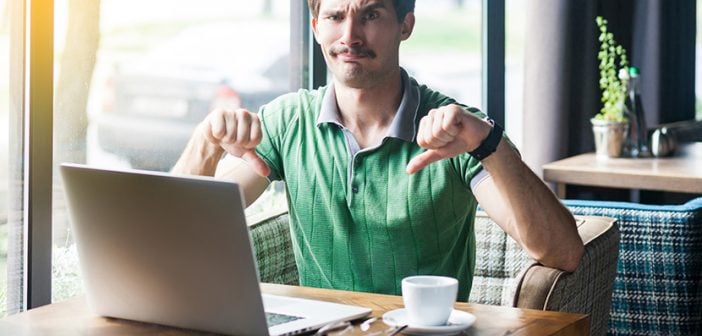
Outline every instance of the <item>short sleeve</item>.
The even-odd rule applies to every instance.
[[[285,164],[286,160],[290,160],[289,155],[292,144],[290,138],[295,138],[290,134],[295,134],[302,111],[313,112],[315,104],[319,104],[316,91],[299,90],[298,92],[285,94],[281,96],[261,107],[258,113],[259,119],[261,123],[262,135],[261,143],[256,148],[256,152],[268,165],[271,169],[271,173],[267,178],[272,181],[277,180],[285,180],[286,173],[285,168]]]
[[[283,145],[286,132],[291,122],[295,117],[297,109],[294,107],[298,94],[290,93],[277,98],[260,108],[258,115],[261,123],[262,135],[261,143],[256,148],[256,152],[268,165],[271,169],[271,173],[267,178],[272,181],[285,179],[284,160],[283,156],[284,150]]]

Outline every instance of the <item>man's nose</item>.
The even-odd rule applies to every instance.
[[[362,44],[362,23],[357,19],[353,18],[349,18],[344,21],[343,32],[341,39],[342,43],[349,46],[358,45]]]

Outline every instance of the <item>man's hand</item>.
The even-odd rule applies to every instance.
[[[255,147],[261,142],[262,136],[260,120],[256,114],[244,109],[229,110],[219,109],[214,109],[199,126],[201,134],[211,143],[221,146],[225,151],[234,156],[245,160],[252,168],[255,172],[261,176],[266,177],[270,174],[270,169],[266,163],[261,159],[255,151]]]
[[[445,158],[450,158],[476,149],[489,133],[491,126],[486,122],[467,112],[460,106],[453,104],[430,110],[428,115],[421,119],[417,136],[417,142],[420,147],[428,150],[412,159],[407,166],[407,173],[412,174],[432,163]]]

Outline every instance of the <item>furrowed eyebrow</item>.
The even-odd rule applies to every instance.
[[[340,15],[342,12],[342,10],[336,9],[325,9],[327,10],[322,10],[319,15],[321,17],[323,17],[335,15]]]
[[[378,9],[386,9],[386,6],[384,2],[376,2],[367,5],[361,8],[361,12],[366,12]]]
[[[375,2],[364,6],[358,11],[364,13],[371,11],[379,9],[388,9],[384,2]],[[319,16],[322,17],[336,15],[341,15],[345,12],[343,9],[335,8],[328,8],[330,9],[325,9],[320,12]]]

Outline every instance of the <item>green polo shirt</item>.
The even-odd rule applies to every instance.
[[[474,218],[477,205],[470,184],[482,169],[479,161],[466,154],[437,162],[412,175],[406,174],[406,166],[411,159],[425,151],[416,144],[415,136],[419,121],[430,109],[457,102],[418,83],[402,71],[403,98],[388,133],[379,146],[361,150],[352,134],[340,122],[333,85],[312,91],[303,90],[282,96],[263,107],[259,113],[263,129],[263,140],[256,150],[272,169],[270,180],[284,180],[286,184],[293,246],[302,285],[308,286],[401,295],[401,279],[410,275],[424,274],[445,275],[459,278],[459,299],[466,301],[470,290],[475,262]],[[467,111],[485,117],[476,109],[466,107]]]

